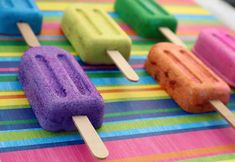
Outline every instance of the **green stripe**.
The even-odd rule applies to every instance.
[[[29,108],[32,106],[28,105],[12,105],[10,106],[0,106],[0,110],[7,110],[16,109],[25,108]]]
[[[108,72],[104,72],[102,73],[87,73],[87,75],[91,78],[114,78],[123,77],[123,74],[120,72],[114,72],[116,73],[112,72],[113,73]],[[142,77],[145,76],[149,76],[149,74],[147,72],[143,71],[141,72],[135,72],[139,75],[138,76]]]
[[[16,76],[0,76],[0,82],[9,82],[18,81],[18,77]]]
[[[16,120],[4,121],[0,121],[0,125],[12,125],[15,124],[13,125],[22,124],[28,124],[37,123],[39,122],[35,119],[31,119],[29,120]]]
[[[122,112],[116,113],[110,113],[103,115],[106,117],[111,117],[124,116],[138,114],[147,114],[156,113],[171,112],[177,112],[182,111],[178,108],[160,108],[162,109],[147,110],[131,111]]]
[[[181,160],[181,162],[209,162],[222,161],[235,159],[235,154],[233,153],[231,154],[227,154],[212,156],[208,157],[204,157],[198,158],[187,160]]]

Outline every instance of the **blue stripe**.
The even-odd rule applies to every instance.
[[[12,61],[14,62],[18,62],[22,59],[19,57],[6,57],[8,58],[4,57],[0,57],[0,61],[3,62],[8,62]]]
[[[0,62],[0,68],[14,68],[18,67],[20,62],[18,61],[5,61],[3,62],[4,61]]]
[[[153,100],[137,101],[119,102],[109,103],[105,103],[105,114],[116,113],[124,112],[134,110],[134,111],[143,110],[152,110],[161,109],[164,107],[165,109],[174,107],[178,107],[178,106],[173,100],[169,99],[162,99],[160,100]],[[18,108],[16,109],[12,109],[6,110],[8,109],[2,110],[0,110],[0,121],[13,120],[20,120],[35,119],[34,113],[33,112],[31,108]]]
[[[141,77],[139,82],[138,83],[134,82],[131,82],[125,78],[124,77],[124,76],[120,78],[115,78],[114,80],[111,76],[111,78],[90,78],[91,82],[97,86],[106,86],[123,85],[140,85],[151,84],[155,84],[156,82],[152,77],[148,76]],[[13,81],[15,82],[1,82],[0,87],[0,91],[7,91],[22,90],[22,86],[21,85],[18,81]]]
[[[212,15],[192,15],[186,14],[188,15],[184,14],[178,14],[176,15],[175,15],[177,19],[182,20],[191,20],[189,21],[198,20],[213,20],[214,21],[218,19],[214,16]]]

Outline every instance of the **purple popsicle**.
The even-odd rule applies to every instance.
[[[72,119],[73,116],[84,115],[88,116],[89,119],[94,127],[97,128],[101,127],[103,119],[104,105],[102,98],[77,62],[71,54],[61,49],[50,46],[43,46],[32,48],[25,52],[19,68],[19,76],[27,97],[40,124],[43,128],[49,131],[72,130],[76,129]]]

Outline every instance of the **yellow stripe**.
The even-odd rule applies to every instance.
[[[124,89],[136,89],[151,88],[158,88],[161,86],[159,85],[155,84],[157,85],[132,85],[118,86],[112,87],[114,86],[100,86],[96,88],[101,91],[104,90],[109,90]]]
[[[154,98],[158,99],[160,97],[168,97],[168,95],[165,91],[161,90],[162,91],[151,91],[151,94],[149,91],[135,92],[118,92],[112,93],[114,92],[109,93],[105,93],[101,94],[105,101],[109,101],[110,99],[110,101],[115,100],[128,99],[149,98],[154,99]]]
[[[0,105],[1,107],[8,106],[24,105],[28,105],[29,103],[27,99],[25,98],[21,98],[17,99],[0,99]]]
[[[165,9],[169,12],[175,14],[189,14],[204,15],[210,15],[210,13],[206,10],[198,6],[164,6]]]
[[[17,95],[24,95],[24,92],[22,91],[0,91],[0,96],[4,96]]]
[[[65,10],[68,6],[78,4],[73,2],[56,2],[58,3],[50,2],[37,2],[38,5],[41,10],[53,10],[51,11],[60,10]],[[113,4],[96,3],[79,3],[80,5],[81,4],[86,7],[93,7],[100,8],[106,11],[106,12],[113,11]]]
[[[24,54],[20,52],[19,53],[17,52],[13,53],[15,52],[13,52],[9,53],[0,53],[0,57],[20,57]]]
[[[139,56],[137,55],[143,56],[141,55],[147,56],[149,52],[150,51],[144,50],[146,51],[132,51],[131,54],[134,55]]]
[[[136,89],[151,88],[158,88],[161,86],[158,84],[155,84],[151,85],[126,85],[114,86],[116,87],[112,86],[97,86],[96,88],[101,91],[104,90],[109,90],[124,89]],[[0,91],[0,96],[15,95],[24,95],[24,91]]]

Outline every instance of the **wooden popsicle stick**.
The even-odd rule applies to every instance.
[[[235,128],[235,115],[226,107],[228,106],[226,106],[219,100],[211,100],[210,102],[219,113],[226,119],[233,128]]]
[[[90,122],[87,116],[76,116],[72,117],[73,121],[74,121],[75,125],[80,133],[85,142],[92,153],[96,158],[101,159],[105,159],[109,154],[109,153],[105,145]]]
[[[113,61],[120,70],[125,76],[128,80],[135,82],[137,82],[139,79],[139,77],[133,69],[123,57],[120,53],[119,51],[113,50],[108,50],[107,53],[108,55]]]
[[[164,36],[173,43],[178,44],[176,45],[180,45],[186,48],[187,48],[187,47],[183,41],[178,38],[178,36],[174,35],[176,34],[172,32],[169,28],[165,27],[160,27],[159,29]]]
[[[37,38],[31,28],[29,24],[21,22],[17,23],[17,25],[21,33],[29,47],[39,47],[40,45],[40,44]]]

